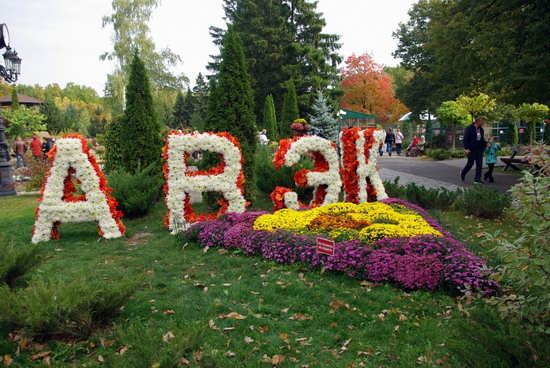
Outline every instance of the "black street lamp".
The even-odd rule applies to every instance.
[[[8,196],[16,194],[15,185],[12,174],[9,149],[5,134],[5,127],[0,108],[0,196]],[[0,76],[9,83],[17,81],[20,70],[21,60],[18,56],[16,51],[11,49],[10,44],[9,32],[6,24],[0,24],[0,50],[6,47],[6,51],[3,55],[5,66],[0,65]]]

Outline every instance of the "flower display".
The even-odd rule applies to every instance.
[[[174,234],[185,229],[193,222],[209,219],[213,219],[226,212],[232,212],[237,213],[244,212],[247,204],[244,197],[244,186],[243,157],[238,140],[226,132],[218,133],[197,133],[189,134],[173,131],[168,134],[163,152],[163,156],[165,160],[164,171],[165,182],[164,189],[166,195],[165,199],[168,211],[164,222]],[[212,191],[222,193],[223,198],[220,202],[221,206],[217,214],[198,215],[193,212],[190,199],[190,192],[202,193]],[[199,170],[193,171],[189,170],[188,161],[191,154],[198,151],[207,151],[219,154],[222,159],[220,164],[204,171]]]
[[[420,215],[398,204],[391,205],[379,202],[367,202],[356,205],[352,203],[335,203],[307,210],[282,209],[272,214],[266,214],[258,217],[254,223],[254,230],[260,230],[271,231],[282,230],[295,232],[303,234],[312,234],[323,235],[338,241],[357,239],[363,242],[370,242],[389,237],[410,237],[420,235],[429,235],[442,236],[441,232],[435,229]]]
[[[302,169],[296,172],[294,178],[296,185],[300,187],[305,187],[309,186],[314,188],[313,197],[311,202],[308,206],[301,204],[298,200],[297,194],[290,189],[282,187],[277,187],[271,195],[274,204],[274,208],[279,209],[285,207],[295,209],[324,205],[337,202],[341,187],[341,181],[339,173],[339,163],[335,145],[330,141],[320,137],[309,136],[281,140],[277,151],[274,156],[273,162],[276,169],[280,169],[283,166],[293,166],[297,164],[301,156],[309,155],[315,164],[313,170]]]
[[[283,264],[303,263],[315,268],[322,268],[326,271],[343,272],[351,277],[374,282],[390,282],[407,289],[420,289],[433,290],[438,288],[455,293],[463,293],[467,291],[479,292],[484,295],[493,295],[499,291],[499,284],[492,279],[491,270],[485,265],[485,261],[468,251],[462,243],[455,239],[424,211],[419,207],[398,199],[387,199],[379,203],[366,203],[358,205],[347,203],[338,203],[305,211],[303,217],[299,215],[300,211],[285,209],[277,212],[295,216],[294,222],[301,221],[294,229],[279,229],[259,230],[256,226],[265,219],[266,212],[247,212],[240,214],[227,214],[215,220],[194,224],[187,233],[191,240],[196,240],[203,246],[233,248],[238,248],[248,255],[259,255],[268,260]],[[354,231],[364,223],[371,223],[379,214],[389,214],[409,216],[415,215],[415,221],[430,225],[433,234],[406,236],[395,235],[376,240],[363,241],[356,239],[336,241],[334,255],[319,254],[316,250],[317,229],[325,224],[332,226],[339,216],[357,215],[362,217],[360,221],[349,217],[340,221]],[[309,216],[310,231],[302,233],[296,229],[300,227],[307,228],[304,218]]]
[[[340,135],[340,139],[342,146],[342,161],[341,174],[347,202],[357,203],[361,203],[369,201],[381,200],[387,198],[386,192],[377,170],[376,163],[377,152],[379,143],[384,141],[386,133],[382,130],[371,128],[365,130],[356,127],[344,129]]]
[[[33,243],[59,238],[58,227],[61,223],[75,223],[93,221],[98,223],[99,235],[107,239],[121,237],[125,232],[125,228],[121,221],[122,213],[116,209],[117,202],[110,194],[112,189],[107,186],[106,179],[90,150],[83,136],[76,134],[69,134],[58,140],[56,144],[48,154],[52,164],[41,190],[32,237]],[[79,184],[83,194],[75,195],[77,190],[75,183]]]

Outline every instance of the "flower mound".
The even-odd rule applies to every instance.
[[[307,211],[282,210],[272,215],[263,212],[229,213],[215,220],[194,224],[187,234],[193,240],[197,240],[201,245],[211,247],[237,248],[249,255],[259,255],[268,260],[283,264],[303,263],[315,268],[322,268],[327,271],[342,272],[351,277],[376,282],[391,282],[407,289],[422,289],[433,290],[438,288],[454,292],[462,293],[469,290],[491,296],[499,291],[499,285],[491,279],[491,272],[486,266],[484,260],[470,253],[463,244],[455,239],[447,232],[422,209],[405,201],[394,199],[387,199],[381,202],[357,205],[346,203],[337,203]],[[319,233],[331,235],[341,225],[345,225],[344,231],[360,236],[350,239],[347,235],[336,242],[334,255],[330,256],[316,253],[316,240]],[[397,235],[384,232],[385,236],[373,235],[361,235],[362,231],[375,225],[406,228],[414,218],[416,228],[426,232],[422,234]],[[375,223],[380,216],[387,216],[387,222]],[[269,226],[269,218],[278,220],[277,224]],[[400,226],[388,222],[399,221]]]

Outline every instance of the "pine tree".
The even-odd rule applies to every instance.
[[[46,101],[41,105],[39,109],[42,114],[46,116],[45,123],[49,132],[55,133],[59,133],[62,131],[67,129],[67,125],[65,117],[62,111],[60,110],[52,99],[46,99]]]
[[[276,114],[275,107],[272,95],[270,93],[265,99],[263,115],[263,122],[262,129],[266,129],[268,138],[274,142],[277,138],[277,129]]]
[[[209,88],[208,84],[200,72],[197,77],[195,82],[195,86],[193,89],[194,103],[194,107],[193,111],[198,114],[201,119],[204,120],[206,119],[207,111],[207,107]]]
[[[292,136],[292,131],[290,127],[291,123],[296,119],[300,117],[296,92],[295,86],[293,80],[287,81],[287,91],[284,96],[279,129],[280,134],[281,138],[287,138]]]
[[[160,123],[156,120],[150,86],[145,67],[136,51],[132,61],[128,85],[126,89],[126,108],[122,117],[119,122],[115,123],[116,127],[111,125],[107,143],[107,150],[119,151],[106,156],[106,166],[107,170],[124,169],[133,173],[152,164],[157,165],[160,169],[161,159],[162,141]]]
[[[12,87],[11,105],[12,112],[13,111],[18,110],[20,106],[17,94],[17,91],[15,87],[13,89]]]
[[[176,99],[174,107],[172,123],[170,127],[174,129],[181,129],[185,126],[186,122],[185,115],[185,98],[181,90],[179,90]]]
[[[324,96],[322,92],[319,91],[315,100],[312,108],[313,114],[309,115],[310,124],[320,130],[320,135],[324,138],[328,139],[335,142],[338,140],[339,129],[339,125],[337,121],[333,116],[332,113],[327,105],[327,100]]]
[[[254,159],[257,143],[257,131],[254,112],[254,96],[242,45],[239,37],[232,26],[228,25],[227,31],[224,37],[224,43],[222,51],[219,75],[216,76],[217,82],[213,82],[211,88],[208,108],[207,129],[217,132],[227,131],[239,140],[244,159],[244,172],[246,180],[245,189],[245,197],[251,201],[255,187],[254,174]]]

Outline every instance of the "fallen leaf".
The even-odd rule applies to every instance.
[[[349,304],[337,299],[338,298],[333,297],[329,305],[331,310],[330,313],[333,313],[341,308],[348,310],[350,309],[350,308]]]
[[[214,330],[218,330],[218,327],[217,327],[212,319],[210,319],[208,323],[210,328],[210,329]]]
[[[407,320],[407,318],[404,314],[400,314],[399,317],[399,321],[400,321],[402,322]]]
[[[236,354],[233,352],[229,350],[224,354],[227,357],[234,357]]]
[[[168,309],[164,311],[163,314],[166,315],[171,315],[175,314],[175,311],[171,309]]]
[[[210,247],[208,246],[207,246],[203,248],[203,253],[207,253]]]
[[[269,326],[265,325],[264,326],[260,326],[258,329],[261,334],[265,334],[265,333],[269,332],[270,329]]]
[[[169,331],[165,334],[164,334],[162,338],[163,342],[167,342],[172,339],[176,337],[175,336],[171,331]]]
[[[216,252],[221,255],[222,255],[228,252],[228,250],[223,248],[220,249]]]
[[[247,318],[247,317],[235,312],[231,312],[228,314],[220,314],[218,317],[218,318],[223,319],[229,318],[230,319],[243,320]]]
[[[289,313],[288,312],[290,308],[285,308],[280,310],[282,311],[281,312],[285,313]]]
[[[116,354],[121,356],[122,355],[126,352],[128,351],[129,347],[128,345],[124,345],[120,347],[116,350]]]
[[[251,337],[247,336],[244,337],[244,342],[248,344],[252,343],[254,341]]]
[[[51,351],[46,351],[44,352],[40,352],[31,356],[31,360],[35,361],[36,360],[45,358],[47,356],[51,355]]]
[[[235,327],[227,327],[223,329],[223,333],[235,330]]]
[[[100,337],[100,344],[101,344],[103,348],[108,348],[112,346],[115,341],[116,340],[107,340],[102,337]]]
[[[279,336],[280,339],[287,343],[289,342],[288,338],[289,338],[288,334],[284,333],[280,333]]]
[[[98,355],[97,360],[98,362],[103,363],[104,363],[104,357],[103,359],[102,355]]]
[[[397,324],[394,328],[394,332],[398,332],[400,328],[399,324],[398,326]]]
[[[344,343],[341,348],[341,352],[347,351],[348,349],[348,345],[350,344],[351,340],[352,339],[347,339],[349,340],[344,341]]]
[[[202,352],[203,351],[199,350],[194,353],[194,358],[196,362],[198,362],[202,360]]]
[[[13,358],[8,354],[7,354],[3,356],[3,364],[6,368],[7,367],[11,366],[13,362]]]
[[[271,364],[276,366],[284,362],[285,358],[285,356],[283,355],[274,355],[271,359]]]
[[[186,366],[188,366],[190,363],[190,361],[184,357],[183,356],[180,360],[180,363]]]
[[[379,315],[378,313],[378,318],[382,321],[384,321],[386,316],[384,313],[380,313]]]
[[[300,313],[296,313],[296,314],[290,317],[289,316],[289,320],[296,320],[300,321],[307,320],[312,320],[313,318],[313,317],[306,314]]]

